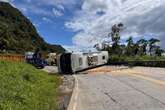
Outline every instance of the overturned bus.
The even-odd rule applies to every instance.
[[[57,63],[59,72],[62,73],[68,74],[71,73],[75,73],[83,70],[92,68],[103,65],[107,63],[109,58],[108,53],[107,51],[100,51],[102,52],[98,52],[84,53],[66,53],[62,54],[57,57]]]

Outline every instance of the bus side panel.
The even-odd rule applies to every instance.
[[[88,68],[87,61],[87,57],[81,54],[72,54],[72,59],[71,57],[72,61],[72,68],[73,72],[79,71],[84,69],[87,68]]]

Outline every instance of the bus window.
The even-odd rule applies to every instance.
[[[83,64],[82,59],[83,58],[79,58],[79,66],[81,66]]]
[[[88,64],[89,66],[93,66],[98,64],[98,56],[91,56],[93,57],[88,57]]]

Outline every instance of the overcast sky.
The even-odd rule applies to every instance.
[[[165,21],[164,23],[165,17],[165,0],[11,0],[10,2],[16,7],[20,9],[35,25],[37,29],[40,34],[47,42],[52,43],[61,44],[67,48],[71,48],[75,49],[76,47],[81,48],[88,48],[92,47],[95,43],[101,43],[102,39],[104,39],[110,31],[112,25],[118,23],[122,22],[126,27],[122,34],[122,39],[125,39],[132,35],[135,39],[139,39],[143,36],[148,39],[152,37],[157,38],[161,40],[161,46],[165,48]],[[2,0],[5,1],[7,0]]]

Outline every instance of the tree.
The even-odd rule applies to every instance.
[[[128,46],[133,46],[134,42],[133,44],[133,39],[131,35],[126,41]]]
[[[8,30],[9,32],[9,30],[7,26],[1,23],[0,24],[0,51],[3,52],[1,51],[7,50],[7,49],[9,45],[9,39],[10,41],[9,34]],[[2,29],[2,27],[3,27],[3,28]]]
[[[160,42],[160,40],[153,38],[152,38],[148,41],[149,45],[149,52],[151,56],[153,52],[154,54],[155,52],[156,46],[157,45],[155,44]]]
[[[158,56],[162,56],[162,53],[165,51],[159,47],[161,46],[157,46],[155,50],[155,54]]]
[[[124,25],[121,23],[117,24],[116,24],[112,26],[110,35],[111,35],[112,42],[117,43],[119,43],[120,37],[120,33]]]
[[[117,24],[116,24],[112,26],[110,35],[112,40],[112,50],[114,54],[118,54],[118,55],[122,52],[118,50],[122,50],[120,48],[119,41],[120,43],[120,33],[122,29],[123,26],[125,26],[121,23]]]
[[[139,51],[140,55],[146,55],[147,51],[147,49],[148,41],[142,38],[142,40],[141,38],[138,42],[137,40],[137,43],[139,47]]]
[[[95,47],[99,52],[101,49],[98,43],[94,45],[94,49]]]
[[[134,38],[130,37],[125,41],[127,42],[126,53],[126,54],[130,56],[130,55],[134,55],[134,44],[133,39]]]
[[[134,52],[133,50],[134,55],[138,55],[139,47],[140,46],[136,43],[135,43],[133,48]]]

